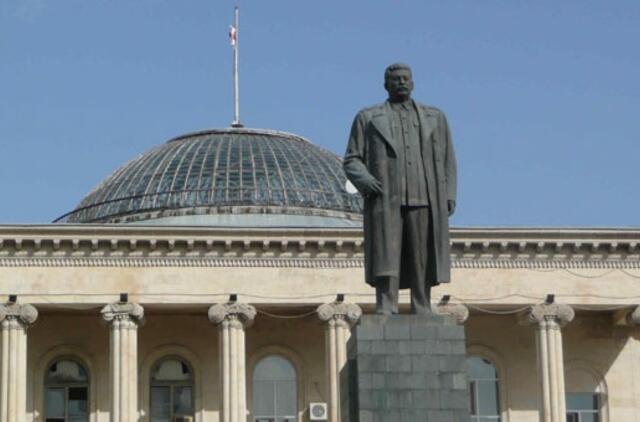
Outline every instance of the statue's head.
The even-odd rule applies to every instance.
[[[389,99],[393,102],[404,101],[410,98],[414,86],[412,76],[411,68],[407,64],[399,63],[395,63],[388,66],[385,70],[384,79],[385,79],[384,86],[389,95]]]

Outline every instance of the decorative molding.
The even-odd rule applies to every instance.
[[[563,304],[557,304],[553,303],[551,304],[541,304],[529,307],[529,309],[520,317],[520,321],[525,324],[542,324],[548,321],[553,321],[562,327],[572,321],[575,315],[575,312],[571,306]]]
[[[362,309],[357,304],[344,302],[334,302],[320,305],[316,311],[320,320],[330,323],[335,323],[341,320],[349,326],[355,325],[362,315]]]
[[[226,321],[236,321],[242,324],[244,328],[251,326],[257,313],[256,308],[249,304],[238,302],[227,302],[229,303],[216,304],[211,306],[208,311],[208,319],[214,324],[218,325]]]
[[[129,320],[133,322],[141,322],[144,317],[144,309],[140,304],[127,302],[125,303],[117,302],[108,304],[102,308],[101,315],[106,322],[111,322],[115,320]]]
[[[38,312],[36,308],[29,304],[9,303],[4,304],[0,304],[0,322],[4,321],[7,319],[18,321],[25,327],[34,323],[38,317]]]
[[[163,267],[202,267],[206,268],[225,267],[239,267],[288,268],[324,268],[328,269],[361,268],[365,265],[363,257],[346,258],[288,257],[257,258],[253,257],[230,257],[216,258],[183,256],[179,257],[133,257],[129,256],[109,257],[52,257],[48,258],[30,257],[0,257],[0,267]],[[521,260],[495,259],[459,260],[452,256],[452,269],[528,269],[532,270],[581,269],[592,270],[596,269],[609,270],[640,270],[640,261],[630,260],[587,260],[583,261],[569,260],[545,260],[541,259]]]
[[[133,258],[127,257],[107,258],[22,258],[4,259],[0,257],[0,267],[244,267],[287,268],[363,268],[363,259],[343,259],[339,258],[333,259],[311,258],[233,258],[173,258]]]
[[[545,270],[562,269],[640,269],[640,260],[632,259],[626,260],[599,258],[601,259],[589,258],[578,260],[569,258],[565,259],[551,258],[512,259],[506,258],[500,258],[458,259],[452,256],[452,267],[460,269],[533,269],[541,269]]]
[[[118,225],[46,225],[42,226],[0,226],[0,267],[264,267],[289,268],[362,268],[364,261],[362,230],[353,228],[335,229],[267,228],[153,227]],[[483,229],[452,229],[451,256],[453,269],[640,269],[640,230],[628,229],[514,229],[487,228]]]
[[[434,313],[450,318],[458,324],[461,325],[465,323],[469,316],[469,310],[467,306],[460,304],[447,303],[445,304],[439,304],[433,309]]]

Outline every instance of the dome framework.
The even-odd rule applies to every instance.
[[[87,195],[74,210],[58,218],[55,222],[78,223],[112,223],[140,221],[168,216],[198,214],[263,213],[318,215],[359,220],[362,208],[360,196],[345,192],[346,179],[339,156],[314,145],[302,137],[282,132],[241,128],[229,128],[204,131],[178,137],[143,154],[122,166]]]

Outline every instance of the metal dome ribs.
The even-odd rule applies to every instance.
[[[361,214],[361,201],[359,195],[348,194],[345,190],[346,180],[339,157],[296,135],[276,131],[233,128],[205,131],[178,137],[137,157],[120,168],[89,193],[73,211],[59,218],[54,222],[84,223],[124,222],[142,220],[153,214],[181,211],[188,212],[216,213],[223,207],[243,206],[274,208],[285,214],[291,209],[324,210],[350,214]]]

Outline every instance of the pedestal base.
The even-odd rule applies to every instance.
[[[376,315],[363,315],[359,324],[354,329],[348,344],[348,362],[341,374],[341,422],[469,422],[469,395],[465,359],[464,327],[440,315],[394,315],[390,316]]]

